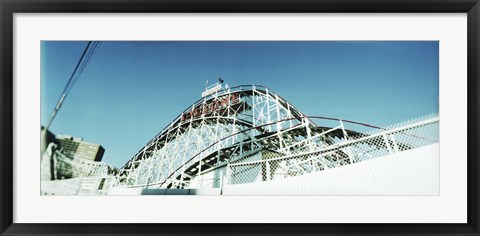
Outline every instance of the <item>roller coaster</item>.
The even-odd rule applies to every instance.
[[[378,160],[407,153],[415,158],[403,158],[403,167],[390,166],[391,170],[406,168],[415,172],[408,175],[413,178],[403,185],[413,185],[426,176],[439,176],[438,167],[439,118],[436,114],[408,121],[388,127],[380,127],[358,122],[336,118],[306,115],[268,87],[257,85],[243,85],[229,88],[220,77],[217,83],[205,88],[200,99],[187,108],[145,145],[119,170],[107,164],[69,155],[53,142],[47,142],[47,132],[73,85],[89,62],[100,42],[93,41],[88,43],[65,87],[51,116],[42,132],[41,164],[42,194],[110,194],[111,190],[128,190],[132,189],[165,190],[164,194],[168,194],[167,190],[218,189],[222,195],[225,188],[235,189],[231,186],[248,186],[255,188],[268,183],[272,186],[289,182],[293,179],[299,183],[307,178],[324,181],[324,187],[332,183],[342,185],[337,179],[357,178],[352,175],[338,174],[341,167],[359,167],[349,170],[358,172],[366,160]],[[372,186],[376,189],[387,188],[398,180],[403,173],[398,174],[389,184],[381,183],[381,179],[390,177],[382,174],[373,179],[363,176],[361,181],[379,183],[382,187]],[[370,165],[366,171],[378,174],[393,162]],[[427,186],[438,186],[438,178],[431,178],[428,184],[418,185],[418,190]],[[327,181],[317,174],[336,172],[334,180]],[[403,192],[390,191],[389,193],[408,194],[411,188]],[[421,148],[429,146],[429,152],[422,153]],[[439,192],[438,188],[433,187],[429,194]],[[319,189],[318,183],[310,188]],[[416,169],[411,165],[424,165]],[[423,191],[411,192],[416,195]],[[333,193],[328,191],[314,193]],[[345,188],[353,187],[347,184]]]
[[[438,116],[435,115],[402,123],[392,127],[382,128],[362,123],[334,118],[314,116],[307,116],[269,88],[259,85],[243,85],[230,88],[218,83],[206,89],[201,98],[185,110],[135,154],[120,170],[116,177],[115,188],[186,189],[221,188],[225,185],[231,185],[271,181],[309,174],[348,165],[383,156],[408,150],[438,142]]]

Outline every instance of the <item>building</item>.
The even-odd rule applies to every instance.
[[[116,172],[115,168],[105,163],[101,162],[105,150],[101,145],[83,141],[83,139],[67,135],[54,135],[42,127],[42,145],[46,145],[41,155],[41,195],[104,195],[109,187],[113,184],[114,176]]]
[[[101,145],[87,142],[83,141],[83,139],[67,135],[57,135],[56,138],[59,144],[61,152],[67,156],[74,157],[80,157],[89,160],[98,162],[102,160],[105,150]]]

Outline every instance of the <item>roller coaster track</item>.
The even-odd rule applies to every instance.
[[[372,134],[345,129],[345,124],[358,125],[372,129],[376,132],[381,132],[382,128],[358,122],[318,116],[306,116],[287,101],[266,87],[257,85],[243,85],[218,91],[202,98],[186,109],[140,150],[121,169],[117,178],[116,187],[188,188],[192,182],[205,173],[221,170],[221,175],[230,178],[236,174],[231,171],[239,171],[240,163],[251,163],[253,158],[261,162],[267,160],[283,160],[274,170],[280,169],[280,164],[287,175],[298,175],[295,168],[304,174],[314,169],[318,171],[361,161],[363,157],[352,154],[352,150],[358,153],[367,146],[382,150],[393,146],[398,150],[407,150],[414,147],[407,142],[395,142],[378,135],[356,146],[332,149],[342,143],[367,137]],[[338,125],[333,127],[317,125],[314,121],[334,121]],[[230,179],[228,183],[242,183],[237,180]],[[312,152],[320,158],[312,159]],[[310,167],[303,165],[308,162]],[[263,180],[269,179],[264,175]],[[224,173],[227,168],[229,173]]]

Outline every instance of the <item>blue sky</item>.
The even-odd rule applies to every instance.
[[[341,118],[381,126],[385,126],[432,113],[438,113],[438,42],[328,42],[324,41],[274,42],[194,42],[123,42],[102,42],[66,99],[49,130],[56,134],[66,134],[83,138],[87,141],[101,144],[106,150],[103,161],[118,167],[122,166],[153,137],[186,108],[201,97],[207,79],[212,82],[220,75],[230,87],[246,84],[258,84],[267,86],[289,101],[305,114]],[[41,124],[45,125],[57,102],[87,43],[82,42],[42,41],[41,46]]]

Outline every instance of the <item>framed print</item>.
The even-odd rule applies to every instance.
[[[319,0],[299,3],[280,1],[258,2],[183,2],[151,1],[142,3],[107,1],[78,2],[2,1],[2,136],[1,181],[2,235],[70,234],[257,234],[453,234],[478,235],[478,1],[381,2],[355,1],[328,2]]]
[[[381,196],[420,196],[440,194],[438,91],[438,57],[439,45],[437,41],[97,41],[45,41],[41,42],[41,92],[42,136],[42,153],[40,165],[41,194],[61,196],[164,195],[251,196]],[[64,87],[66,74],[59,71],[72,65],[71,57],[77,58],[76,49],[85,45],[83,57],[59,100],[54,91]],[[153,137],[143,136],[156,126],[141,127],[137,121],[150,118],[153,124],[170,124]],[[158,68],[178,68],[191,67],[185,79],[172,74],[161,74]],[[226,72],[205,82],[197,77],[215,70]],[[186,96],[197,101],[178,114],[170,110],[183,106]],[[102,77],[116,78],[118,85],[103,82]],[[359,70],[373,65],[378,69],[375,73]],[[141,81],[134,79],[137,73],[141,73]],[[135,140],[149,140],[146,144],[140,144]],[[121,70],[117,69],[121,65],[132,65]],[[106,95],[104,85],[112,89]],[[54,120],[61,110],[62,118]],[[339,67],[346,68],[343,74],[339,72]],[[347,115],[355,120],[341,119]],[[383,84],[388,75],[389,85]],[[66,106],[66,98],[73,106]],[[125,136],[132,140],[125,143]],[[294,82],[287,77],[296,77]]]

